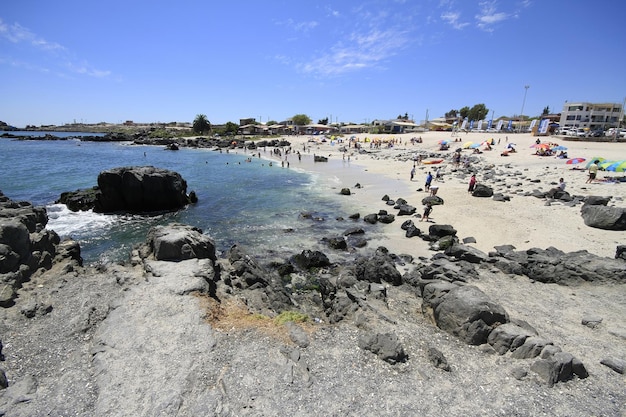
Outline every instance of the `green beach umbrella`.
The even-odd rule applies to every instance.
[[[606,160],[605,158],[601,157],[594,157],[590,159],[586,166],[586,168],[588,168],[592,165],[595,160],[599,161],[600,163]]]

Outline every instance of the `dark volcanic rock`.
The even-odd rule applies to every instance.
[[[571,380],[575,375],[581,378],[585,378],[588,376],[588,372],[582,362],[568,353],[564,352],[559,352],[547,358],[538,360],[531,365],[531,370],[537,373],[547,385],[551,386],[558,382]]]
[[[585,223],[588,226],[608,230],[619,230],[621,231],[626,230],[626,209],[617,207],[609,207],[602,205],[595,205],[585,204],[581,209],[581,213]]]
[[[98,187],[92,187],[94,188],[63,192],[58,200],[55,201],[56,204],[65,204],[68,208],[70,210],[74,212],[82,211],[86,211],[94,208],[99,191]]]
[[[492,301],[479,289],[473,286],[457,286],[441,297],[439,305],[434,306],[434,318],[438,327],[458,337],[469,344],[478,345],[485,343],[493,328],[509,321],[508,315],[504,308]]]
[[[608,202],[610,201],[612,197],[608,196],[604,197],[605,196],[586,196],[583,201],[585,205],[600,205],[607,206]]]
[[[398,210],[398,216],[401,216],[412,215],[416,212],[416,208],[412,206],[407,204],[404,204],[399,206]]]
[[[164,226],[157,226],[151,229],[148,233],[147,242],[156,260],[177,261],[196,258],[201,259],[206,258],[216,261],[215,245],[212,239],[208,236],[203,234],[201,229],[186,225],[174,223]]]
[[[435,224],[429,227],[429,235],[439,238],[446,236],[456,236],[457,231],[451,225]]]
[[[358,280],[377,283],[388,282],[394,285],[398,285],[402,284],[402,277],[399,271],[397,270],[393,259],[389,254],[386,248],[378,247],[373,256],[369,257],[364,256],[357,259],[355,263],[355,272]]]
[[[437,368],[441,369],[448,372],[451,370],[446,358],[445,357],[442,352],[437,349],[431,346],[428,350],[428,358],[431,363]]]
[[[608,282],[623,283],[626,278],[626,265],[622,259],[603,258],[585,251],[579,251],[566,253],[551,247],[546,249],[531,248],[526,251],[513,251],[490,253],[491,257],[495,258],[494,265],[504,272],[510,273],[523,274],[536,281],[547,283],[558,283],[564,285],[574,285],[586,282],[595,282],[599,283]]]
[[[114,212],[140,212],[173,211],[182,208],[188,204],[187,189],[187,183],[178,173],[171,171],[150,166],[142,167],[123,167],[101,172],[98,177],[98,187],[101,193],[97,195],[94,211],[107,213]]]
[[[471,263],[479,263],[488,260],[488,255],[481,251],[473,247],[457,243],[455,243],[451,246],[445,249],[446,255],[452,256],[456,258],[461,260],[465,260]]]
[[[477,184],[475,187],[474,191],[472,192],[472,196],[477,197],[492,197],[494,193],[492,189],[489,187],[483,184]]]
[[[444,201],[441,197],[437,196],[427,196],[421,200],[422,205],[428,205],[426,204],[435,205],[443,205]]]
[[[395,364],[401,362],[405,362],[407,358],[406,354],[396,335],[392,333],[386,333],[384,334],[370,334],[362,335],[359,339],[359,347],[374,353],[383,360],[391,364]]]
[[[366,215],[365,215],[363,219],[366,223],[372,224],[376,224],[378,221],[378,214],[374,213]]]
[[[327,256],[323,253],[319,251],[304,250],[299,254],[292,256],[292,262],[300,268],[305,270],[313,268],[325,267],[330,265],[330,262]]]
[[[47,270],[52,268],[54,259],[58,257],[71,259],[80,265],[83,261],[80,257],[80,250],[65,251],[57,249],[61,243],[59,236],[52,230],[45,229],[48,219],[45,208],[41,207],[35,207],[26,202],[14,202],[0,192],[0,283],[0,306],[7,307],[12,306],[17,295],[17,290],[39,269]]]

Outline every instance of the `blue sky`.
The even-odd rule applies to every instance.
[[[441,116],[449,110],[484,102],[496,117],[520,114],[527,86],[524,115],[538,115],[545,106],[560,112],[565,101],[622,102],[626,96],[626,2],[614,0],[517,0],[483,1],[467,0],[277,1],[123,1],[22,0],[6,2],[0,9],[0,120],[16,126],[85,122],[190,122],[201,112],[214,124],[251,117],[261,121],[282,120],[303,112],[315,121],[328,117],[333,121],[363,123],[407,113],[417,121]]]

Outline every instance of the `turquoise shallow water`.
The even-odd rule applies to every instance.
[[[11,199],[29,201],[34,204],[46,206],[50,220],[48,226],[62,236],[69,236],[79,241],[85,262],[121,260],[127,257],[132,245],[144,241],[147,230],[154,225],[176,221],[199,227],[214,239],[219,251],[224,251],[235,243],[246,246],[252,254],[276,253],[280,255],[310,248],[323,236],[344,230],[348,225],[334,220],[337,215],[346,215],[337,200],[324,195],[317,185],[316,176],[294,169],[282,168],[275,162],[271,167],[266,159],[253,157],[251,162],[245,162],[251,155],[242,151],[225,153],[204,149],[183,149],[174,152],[153,146],[138,146],[127,143],[108,143],[84,142],[74,139],[59,141],[30,140],[26,141],[0,138],[0,190]],[[98,173],[117,166],[150,165],[179,172],[188,183],[188,191],[195,190],[200,201],[179,212],[156,216],[124,216],[87,213],[72,213],[62,205],[53,204],[62,192],[96,186]],[[301,212],[314,212],[326,221],[314,221],[302,218]]]

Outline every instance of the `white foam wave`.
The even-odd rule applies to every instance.
[[[67,208],[65,204],[54,204],[46,207],[48,215],[48,221],[47,228],[54,230],[60,237],[72,236],[76,234],[83,234],[110,227],[110,225],[117,221],[118,216],[95,213],[91,210],[87,211],[73,212]]]

